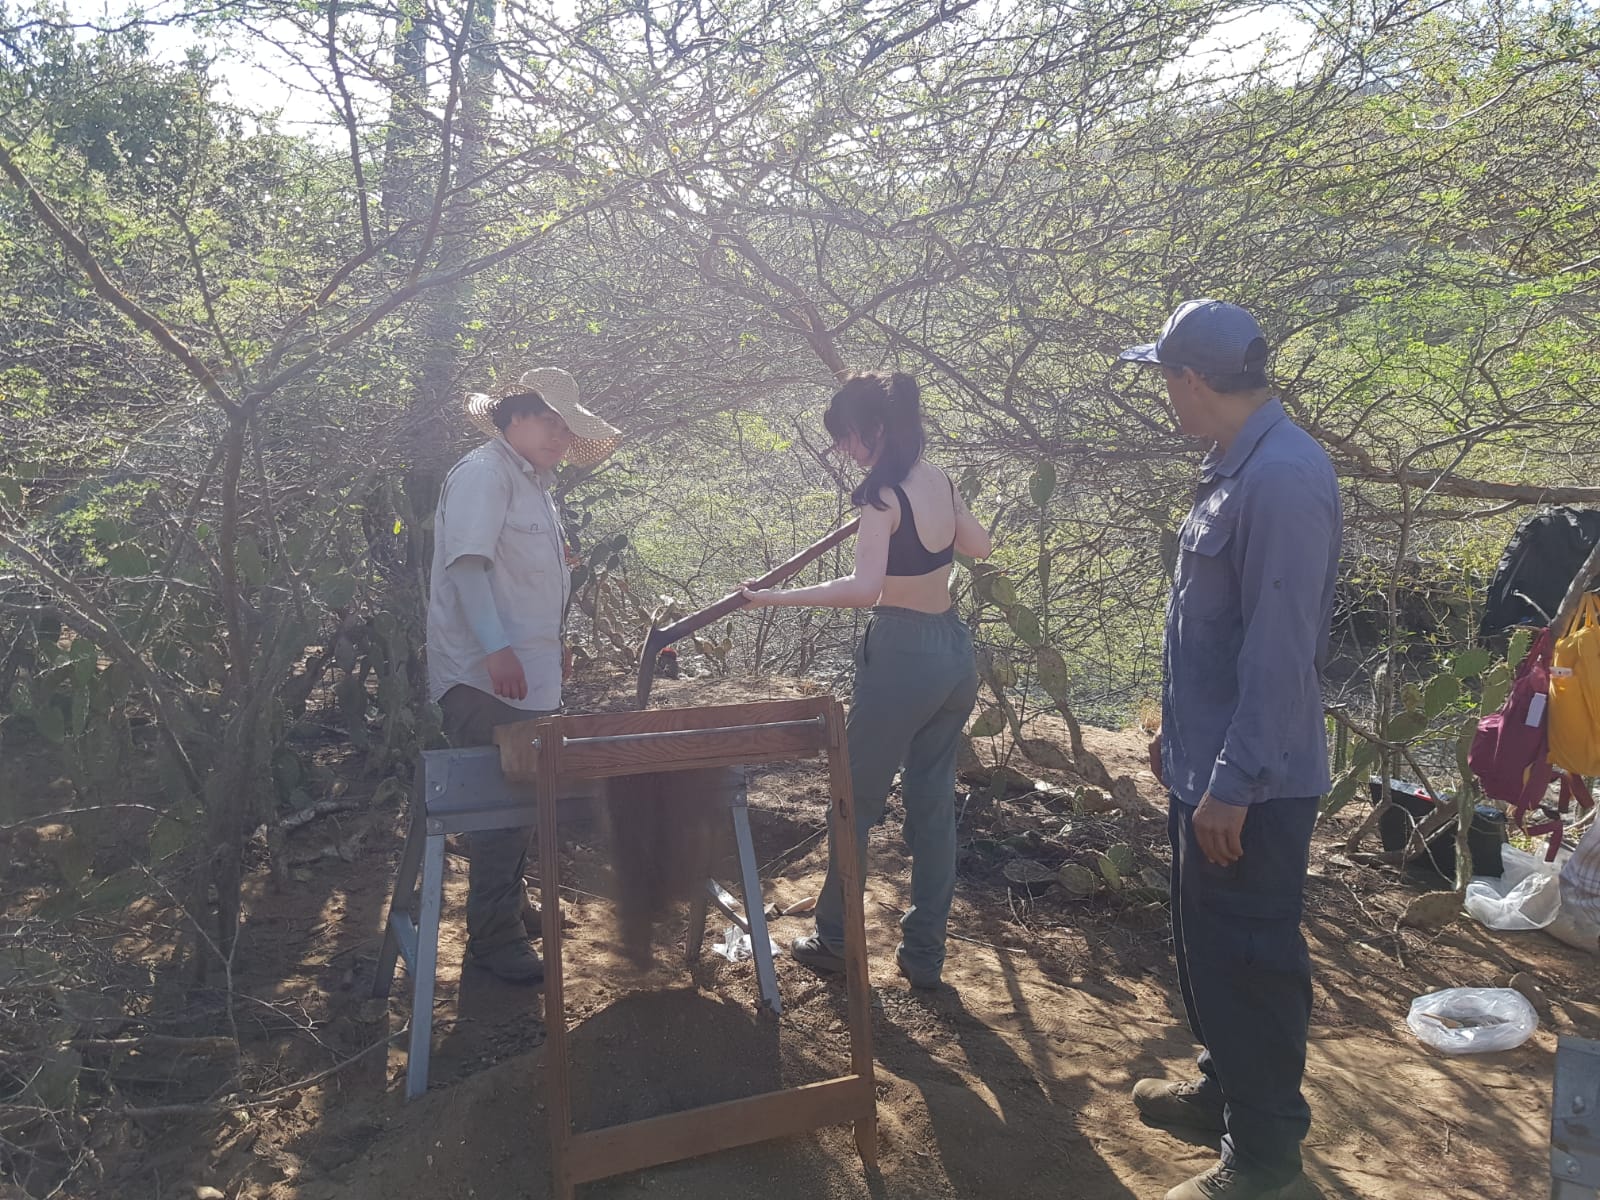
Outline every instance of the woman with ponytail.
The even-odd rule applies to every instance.
[[[872,611],[856,650],[855,685],[847,726],[858,839],[864,861],[868,830],[882,821],[893,778],[900,771],[905,812],[904,834],[912,855],[912,904],[901,922],[903,939],[895,955],[901,972],[915,987],[938,987],[945,958],[946,927],[955,884],[956,849],[955,774],[958,742],[977,699],[978,679],[970,634],[951,606],[948,587],[954,551],[979,559],[990,555],[991,537],[966,508],[948,475],[922,458],[925,442],[917,383],[908,374],[863,373],[848,378],[832,396],[823,418],[834,452],[845,454],[867,473],[850,498],[861,511],[853,573],[815,586],[744,592],[751,606],[869,607]],[[843,895],[832,846],[827,876],[816,904],[816,932],[793,943],[796,959],[819,970],[843,971]]]

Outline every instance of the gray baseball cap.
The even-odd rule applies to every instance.
[[[1248,311],[1234,304],[1210,299],[1197,299],[1184,302],[1171,314],[1156,342],[1127,348],[1119,356],[1120,361],[1162,365],[1175,368],[1191,367],[1203,375],[1222,376],[1240,375],[1250,368],[1264,365],[1269,350],[1260,325]]]

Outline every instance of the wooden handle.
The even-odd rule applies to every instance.
[[[859,518],[854,518],[753,582],[752,591],[769,588],[793,576],[820,556],[855,534],[859,526]],[[747,601],[740,590],[733,592],[714,604],[653,633],[649,641],[657,647],[664,646],[701,629],[745,605]]]

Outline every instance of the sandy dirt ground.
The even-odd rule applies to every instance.
[[[1076,900],[1057,888],[1032,900],[1009,892],[999,868],[1018,848],[1053,866],[1126,841],[1141,867],[1166,869],[1165,830],[1139,732],[1085,731],[1110,773],[1134,776],[1147,803],[1140,812],[1086,817],[1056,796],[963,800],[963,855],[944,990],[913,992],[895,972],[896,914],[907,905],[908,865],[899,836],[897,803],[872,840],[867,909],[882,1173],[865,1176],[846,1128],[830,1129],[638,1173],[581,1189],[585,1197],[697,1200],[703,1197],[1150,1199],[1213,1161],[1216,1146],[1142,1124],[1127,1096],[1138,1077],[1188,1075],[1194,1049],[1182,1017],[1164,909],[1103,896]],[[1315,1116],[1306,1151],[1310,1195],[1388,1200],[1544,1194],[1551,1080],[1557,1033],[1600,1036],[1596,961],[1538,934],[1492,934],[1465,920],[1436,936],[1398,928],[1398,916],[1420,885],[1333,859],[1339,828],[1318,835],[1305,920],[1317,971],[1307,1091]],[[229,1200],[505,1200],[549,1195],[540,990],[507,986],[462,965],[467,860],[454,850],[448,860],[430,1091],[417,1102],[403,1101],[404,1055],[396,1047],[250,1111],[139,1121],[102,1150],[101,1197],[190,1197],[211,1186]],[[596,829],[579,815],[564,847],[567,991],[578,1127],[591,1128],[839,1074],[848,1068],[844,987],[779,957],[782,1019],[757,1017],[752,964],[683,960],[681,914],[660,928],[655,969],[641,975],[619,957],[605,892],[606,856]],[[399,808],[380,814],[352,860],[322,864],[275,888],[264,870],[252,876],[239,988],[299,1017],[300,1029],[262,1026],[249,1043],[253,1069],[263,1086],[303,1078],[402,1027],[411,1015],[404,972],[388,1002],[369,1000],[371,972],[404,824]],[[1411,998],[1443,986],[1501,984],[1515,970],[1536,975],[1552,1004],[1535,1039],[1511,1053],[1450,1060],[1426,1050],[1403,1025]],[[752,772],[752,822],[768,900],[783,906],[815,893],[824,869],[824,774],[815,764]],[[723,702],[797,693],[782,682],[660,682],[656,704]],[[774,921],[780,944],[810,931],[803,917]]]

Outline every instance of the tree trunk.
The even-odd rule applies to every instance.
[[[412,403],[414,440],[401,490],[414,518],[407,527],[407,577],[415,582],[414,594],[401,602],[417,628],[423,628],[426,599],[426,573],[432,554],[432,535],[422,526],[436,504],[446,464],[438,460],[440,424],[451,420],[461,367],[460,339],[472,303],[473,283],[466,278],[437,289],[432,303],[420,314],[419,331],[423,356]],[[494,97],[494,78],[498,65],[493,48],[496,0],[466,0],[465,50],[453,161],[453,187],[477,177],[482,168]],[[448,269],[468,262],[475,244],[471,194],[460,190],[445,203],[436,250],[438,269]],[[426,678],[421,659],[414,654],[408,668],[418,702],[425,698]]]
[[[420,218],[424,211],[421,149],[425,127],[423,104],[426,87],[426,61],[428,42],[424,5],[418,0],[403,0],[399,8],[403,14],[396,30],[393,64],[398,82],[391,96],[390,115],[385,143],[381,194],[383,231],[388,234],[407,221]]]

